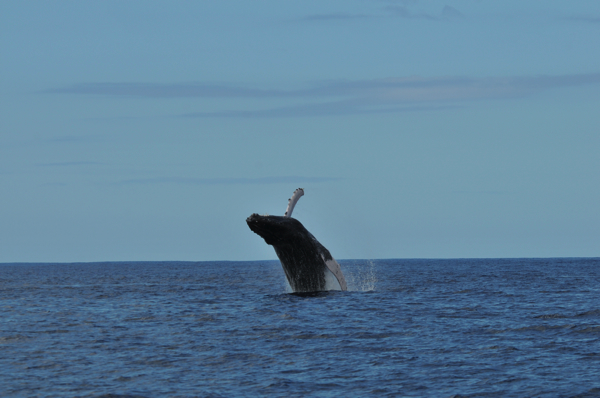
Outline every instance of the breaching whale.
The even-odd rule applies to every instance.
[[[272,245],[281,263],[288,281],[294,292],[312,292],[328,290],[326,279],[329,272],[334,276],[342,290],[347,290],[347,285],[343,274],[339,265],[326,248],[297,220],[291,217],[294,207],[298,200],[304,193],[304,189],[298,188],[288,202],[288,207],[284,216],[276,216],[252,214],[246,221],[251,230],[263,238],[268,245]]]

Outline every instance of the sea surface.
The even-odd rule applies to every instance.
[[[600,258],[560,258],[554,259],[340,260],[350,290],[298,295],[290,293],[279,261],[237,262],[136,262],[63,264],[0,264],[0,396],[5,397],[361,397],[369,396],[444,397],[600,397]]]

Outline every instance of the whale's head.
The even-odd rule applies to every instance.
[[[260,215],[255,213],[248,217],[246,221],[251,230],[263,238],[267,244],[275,246],[285,245],[291,243],[295,240],[300,239],[307,234],[310,235],[299,221],[290,217],[278,216]]]

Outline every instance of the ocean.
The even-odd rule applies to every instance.
[[[557,258],[551,259],[339,260],[350,290],[305,294],[291,294],[279,261],[233,262],[135,262],[56,264],[0,264],[0,397],[360,397],[600,397],[600,258]]]

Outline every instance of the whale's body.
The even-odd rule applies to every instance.
[[[252,214],[246,221],[251,230],[263,238],[267,244],[272,245],[281,263],[288,281],[294,292],[311,292],[322,291],[332,289],[326,282],[326,275],[331,272],[339,284],[340,290],[347,290],[346,282],[339,265],[333,258],[330,253],[299,221],[291,217],[293,208],[299,197],[303,195],[303,190],[299,189],[294,193],[285,216],[276,216]]]

